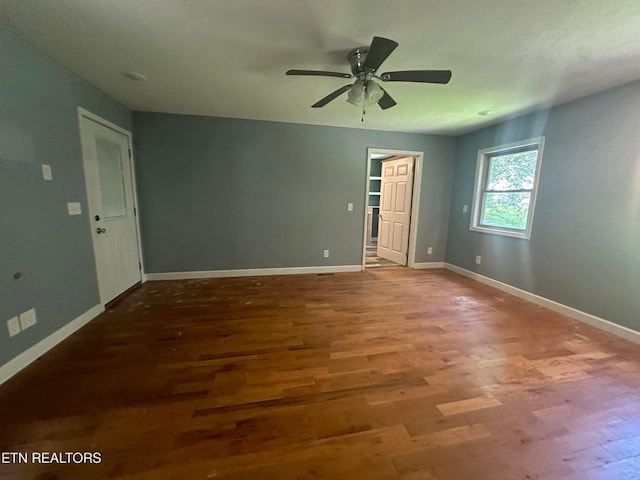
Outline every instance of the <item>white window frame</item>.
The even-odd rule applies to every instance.
[[[530,239],[535,209],[544,145],[544,136],[483,149],[478,151],[475,180],[470,223],[470,230],[475,231],[524,239]],[[489,226],[480,224],[483,194],[485,190],[487,178],[488,168],[491,157],[503,154],[507,154],[511,151],[525,149],[528,147],[533,147],[537,148],[538,152],[534,182],[531,192],[531,198],[528,213],[526,229],[523,230]]]

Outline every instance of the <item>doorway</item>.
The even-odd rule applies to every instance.
[[[106,304],[143,279],[137,215],[134,175],[131,151],[131,133],[112,123],[79,107],[78,112],[83,162],[88,201],[88,208],[101,304]]]
[[[415,262],[415,242],[416,238],[421,174],[423,158],[423,152],[370,148],[367,155],[366,206],[362,269],[389,266],[412,266]]]

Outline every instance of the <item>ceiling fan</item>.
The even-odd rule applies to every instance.
[[[398,45],[395,41],[381,37],[374,36],[370,46],[355,48],[348,53],[347,58],[351,67],[351,74],[339,72],[311,70],[288,70],[285,75],[320,76],[325,76],[343,78],[357,78],[354,83],[339,88],[312,105],[313,108],[321,108],[344,93],[349,91],[347,101],[355,105],[362,105],[364,113],[364,108],[377,103],[383,111],[396,105],[396,101],[377,83],[372,79],[377,79],[387,83],[394,81],[445,84],[449,82],[452,72],[448,70],[416,70],[387,72],[377,75],[377,70]]]

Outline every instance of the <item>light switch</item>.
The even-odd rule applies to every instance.
[[[351,212],[352,210],[353,212],[354,204],[351,202],[349,202],[347,208],[347,210]]]
[[[463,205],[462,211],[463,213],[467,213],[468,211],[468,205],[464,204],[466,205]]]
[[[21,330],[19,321],[18,317],[14,317],[7,321],[7,325],[10,338],[18,334]]]
[[[29,310],[20,314],[19,319],[21,329],[24,330],[37,323],[36,314],[36,310],[33,308]]]
[[[53,179],[52,174],[51,166],[47,164],[42,164],[42,171],[43,179],[49,181]]]
[[[68,202],[67,204],[68,210],[68,214],[71,215],[79,215],[82,213],[81,204],[78,202]]]

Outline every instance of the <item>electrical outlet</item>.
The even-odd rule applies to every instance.
[[[347,211],[352,212],[354,208],[354,204],[351,202],[349,202],[347,206]]]
[[[481,265],[481,257],[480,255],[476,255],[475,259],[475,263],[479,265],[480,263]]]
[[[323,257],[325,258],[329,258],[330,254],[329,256],[329,250],[327,249],[326,248],[323,252]]]
[[[20,314],[19,318],[21,329],[24,330],[37,323],[36,314],[36,310],[33,308],[29,310]]]
[[[433,250],[431,246],[428,246],[427,249],[427,254],[430,255],[433,253]]]
[[[468,205],[464,204],[466,205],[463,205],[462,212],[463,213],[467,213],[468,211]]]
[[[12,337],[18,334],[21,330],[19,321],[18,317],[13,317],[7,321],[7,329],[8,327],[9,336]]]

